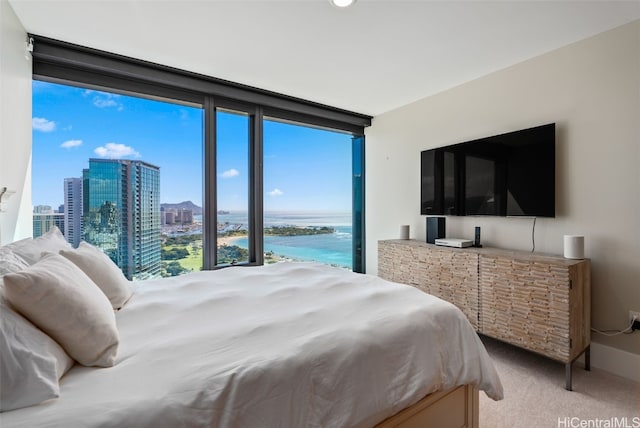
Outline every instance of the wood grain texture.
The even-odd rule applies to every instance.
[[[590,345],[590,260],[571,260],[558,256],[485,248],[455,248],[441,247],[414,240],[379,241],[379,276],[385,279],[410,285],[448,301],[460,308],[478,332],[566,363],[573,361]]]
[[[414,286],[426,292],[456,305],[467,317],[472,326],[477,330],[479,325],[478,320],[478,255],[471,252],[457,252],[444,248],[432,246],[427,247],[418,241],[406,240],[396,241],[379,241],[379,252],[378,275],[383,278],[392,281]]]

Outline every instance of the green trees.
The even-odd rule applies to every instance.
[[[218,262],[222,264],[235,264],[239,260],[248,260],[248,250],[234,245],[225,245],[218,247]]]
[[[163,245],[167,246],[176,245],[188,245],[193,243],[196,241],[202,241],[202,234],[191,234],[189,235],[183,235],[172,237],[166,237],[165,241]]]
[[[173,276],[177,276],[187,271],[179,262],[175,261],[169,262],[162,262],[162,276],[165,277]]]
[[[161,250],[161,256],[162,260],[177,260],[188,257],[190,253],[186,248],[182,247],[175,247],[167,249],[163,247]]]
[[[264,235],[281,236],[292,236],[309,235],[330,234],[335,232],[334,228],[325,226],[319,227],[314,227],[310,226],[308,227],[286,226],[273,226],[264,229]]]

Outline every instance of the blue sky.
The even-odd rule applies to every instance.
[[[63,179],[69,177],[80,177],[90,158],[116,158],[142,160],[160,167],[162,202],[178,202],[189,200],[202,205],[203,149],[203,113],[199,108],[43,82],[33,81],[33,155],[32,176],[34,205],[50,205],[56,209],[63,201]],[[264,121],[264,204],[267,211],[351,211],[351,137],[345,134],[270,121]],[[228,210],[246,210],[248,189],[248,119],[244,116],[223,112],[218,114],[218,208]]]

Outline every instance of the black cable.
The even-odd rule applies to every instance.
[[[537,217],[534,217],[533,225],[532,230],[532,248],[531,252],[533,253],[535,250],[535,229],[536,221]]]

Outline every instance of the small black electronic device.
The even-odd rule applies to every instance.
[[[438,239],[445,238],[445,230],[446,228],[445,217],[427,217],[426,224],[427,227],[426,242],[431,244],[435,244],[435,240]]]
[[[476,247],[482,247],[482,246],[480,242],[480,237],[481,231],[480,227],[476,226],[475,229],[475,233],[473,246]]]

